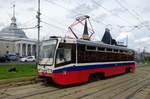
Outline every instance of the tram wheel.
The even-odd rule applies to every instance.
[[[125,72],[127,73],[131,73],[132,72],[132,68],[126,68]]]
[[[89,79],[88,83],[89,82],[92,82],[97,81],[103,78],[104,77],[103,73],[97,73],[93,74],[90,74]]]

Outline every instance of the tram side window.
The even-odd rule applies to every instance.
[[[58,48],[60,49],[57,50],[56,59],[56,66],[64,65],[65,64],[71,61],[71,49]]]
[[[85,45],[79,44],[78,45],[78,50],[81,51],[85,51]]]
[[[109,52],[112,52],[112,49],[110,48],[105,49]]]
[[[114,52],[118,53],[118,49],[114,49]]]
[[[120,53],[123,53],[123,50],[120,50]]]
[[[89,50],[96,51],[96,47],[94,46],[87,46],[87,50]]]
[[[134,51],[129,51],[127,52],[131,55],[134,54]]]
[[[98,51],[105,51],[105,48],[103,47],[98,47]]]

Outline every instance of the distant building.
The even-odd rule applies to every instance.
[[[110,31],[107,27],[105,30],[105,32],[103,36],[101,41],[104,43],[112,45],[117,45],[117,43],[115,39],[113,39],[110,33]]]
[[[143,53],[144,60],[149,60],[150,62],[150,53],[148,52],[143,52],[142,55]]]
[[[150,53],[148,52],[135,52],[135,57],[136,61],[140,61],[149,60],[150,62]]]
[[[13,18],[12,16],[10,26],[3,28],[0,32],[0,56],[2,56],[10,53],[19,55],[20,56],[28,56],[32,55],[36,56],[36,40],[35,40],[28,38],[23,30],[18,28],[16,22],[15,14],[13,12]]]

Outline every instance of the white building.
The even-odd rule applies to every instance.
[[[32,55],[36,56],[36,40],[35,40],[28,38],[23,30],[18,28],[16,22],[15,14],[13,12],[13,18],[12,16],[10,26],[3,28],[0,32],[0,56],[1,56],[5,55],[9,53],[18,54],[20,56],[28,56]]]

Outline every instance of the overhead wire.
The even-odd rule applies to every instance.
[[[148,25],[144,23],[142,22],[144,22],[143,17],[140,16],[136,11],[132,9],[132,11],[127,8],[118,0],[115,1],[123,8],[133,17],[141,24],[137,25],[137,28],[140,29],[144,26],[145,27],[149,30],[150,30],[149,25],[148,23]],[[135,29],[131,29],[131,31],[133,30]],[[138,44],[141,45],[143,44]],[[148,34],[147,36],[149,36]],[[126,5],[127,5],[127,4],[126,3]],[[134,34],[134,36],[135,36],[135,35]],[[140,42],[139,41],[139,43],[140,43]]]
[[[78,12],[74,10],[72,10],[57,3],[47,0],[44,0],[51,4],[55,4],[57,6],[66,10],[66,11],[75,13],[79,16],[82,16],[83,14]],[[92,18],[91,17],[91,21],[98,23],[100,23],[104,25],[107,25],[102,22],[103,21],[98,21]]]
[[[125,9],[128,13],[141,23],[141,20],[138,18],[140,17],[138,17],[134,14],[127,8],[118,0],[115,0],[120,6],[121,7]]]
[[[96,2],[95,0],[92,1],[95,2],[95,4],[96,4],[105,10],[104,10],[108,12],[113,13],[103,6],[101,4],[103,3],[100,2],[101,4],[99,4],[99,2]],[[136,29],[137,27],[136,25],[132,25],[132,26],[130,26],[131,29],[126,32],[130,32]],[[129,24],[131,24],[129,22],[123,19],[122,17],[120,17],[119,15],[115,15],[116,17],[120,18],[120,20],[121,20]],[[120,29],[122,29],[116,25]],[[124,27],[127,27],[127,26],[124,26]],[[129,26],[128,27],[129,27]]]
[[[123,6],[119,0],[116,0],[119,5],[123,8],[131,15],[133,16],[131,17],[133,17],[141,23],[143,22],[139,19],[143,19],[135,10],[133,10],[136,15],[133,14],[128,8],[124,7],[124,4]],[[98,1],[93,0],[93,2],[96,2],[94,3],[98,5],[106,11],[112,13],[111,11],[110,11],[106,8],[97,2]],[[125,20],[121,17],[118,15],[114,15],[118,17],[123,21],[129,24],[131,24],[129,22]],[[138,27],[139,29],[140,25],[134,25],[131,27],[135,29],[130,29],[132,30],[136,29]],[[148,27],[149,26],[144,24],[147,28],[148,29],[150,30],[150,28]],[[136,16],[137,15],[139,16]],[[140,17],[141,18],[139,18],[139,17]],[[125,27],[125,26],[124,25],[124,27]],[[142,27],[141,26],[141,28],[142,28]],[[129,29],[129,31],[130,31],[130,30]]]
[[[74,10],[72,10],[57,3],[53,2],[49,0],[44,0],[51,4],[55,4],[57,6],[66,10],[66,11],[73,12],[79,15],[83,15],[82,14]],[[104,25],[105,26],[107,26],[107,24],[103,23],[103,21],[96,20],[92,18],[91,17],[91,21],[98,23],[100,23]]]
[[[77,12],[74,10],[72,10],[57,3],[53,2],[49,0],[44,0],[52,4],[58,5],[57,6],[62,8],[70,12],[73,12],[79,15],[83,15],[81,13]],[[106,11],[111,13],[112,15],[114,14],[113,13],[102,5],[98,4],[100,3],[95,2],[95,4],[96,4],[102,8]],[[130,30],[126,32],[130,32],[138,28],[140,28],[140,26],[138,25],[132,25]],[[120,16],[118,15],[114,15],[115,16],[119,18],[120,20],[125,22],[129,24],[131,24],[131,23],[124,19]],[[133,15],[132,16],[136,17],[137,20],[139,20],[139,18],[137,16]],[[93,19],[91,20],[97,23],[99,23],[97,20],[93,20]],[[100,23],[103,23],[101,24],[106,25],[104,23],[100,21]],[[128,10],[128,11],[130,14],[132,13]],[[94,1],[96,0],[92,0]],[[126,27],[125,25],[124,27]],[[126,10],[127,10],[127,9],[126,8]],[[141,21],[141,20],[140,19],[140,21]]]
[[[98,2],[94,0],[93,1],[96,5],[100,7],[106,11],[117,17],[121,20],[129,24],[131,24],[129,22],[125,20],[121,17],[118,15],[116,15],[112,14],[112,12],[102,5],[101,6],[102,3],[100,1]],[[100,3],[101,3],[101,4],[100,5]]]
[[[47,0],[44,0],[52,4],[58,5],[57,6],[62,8],[70,12],[71,11],[78,14],[78,15],[82,15],[82,14],[75,11],[67,8],[57,3]],[[95,3],[106,11],[112,13],[112,12],[108,10],[108,9],[96,2]],[[129,22],[123,19],[122,19],[123,18],[118,15],[114,15],[117,17],[121,19],[120,20],[121,20],[129,24],[131,24]],[[129,32],[133,31],[136,27],[137,26],[132,26],[134,27],[127,32]],[[95,20],[91,19],[95,22],[98,23],[100,23],[98,22],[96,21],[98,20]],[[100,22],[101,23],[106,26],[101,20]],[[94,1],[95,1],[96,0],[94,0]],[[55,27],[55,26],[54,25],[54,27]]]
[[[68,8],[61,5],[57,3],[53,2],[49,0],[44,0],[52,4],[54,4],[59,7],[64,9],[70,12],[76,13],[78,16],[82,16],[83,14],[73,10],[69,9]],[[97,23],[99,23],[99,22],[104,25],[105,25],[102,21],[98,21],[94,19],[91,18],[91,20]]]
[[[48,25],[53,27],[54,28],[60,29],[64,31],[68,31],[67,30],[59,26],[52,24],[49,23],[41,20],[41,22]]]
[[[33,20],[36,18],[32,18],[20,24],[22,25],[26,25],[36,20]]]
[[[132,10],[132,12],[122,4],[119,0],[115,0],[120,6],[121,7],[125,9],[129,14],[137,20],[140,24],[136,26],[141,27],[138,29],[142,28],[142,26],[146,27],[148,31],[149,30],[150,32],[150,25],[148,23],[148,25],[144,23],[142,22],[144,22],[143,17],[142,17],[134,10]],[[126,5],[127,5],[127,4],[126,3]],[[134,13],[133,14],[133,12],[134,12]]]
[[[45,16],[41,18],[45,18],[49,20],[56,21],[54,22],[60,25],[61,24],[62,25],[66,25],[62,23],[64,22],[60,22],[57,20],[55,20],[56,18],[55,19],[51,18],[47,15],[42,13],[42,16]]]

